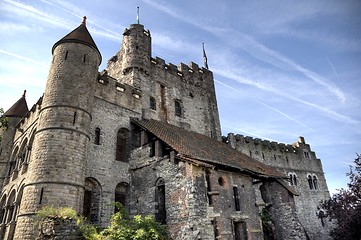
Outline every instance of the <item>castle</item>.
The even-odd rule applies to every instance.
[[[98,68],[102,60],[101,54],[87,29],[84,19],[81,25],[54,44],[52,51],[52,61],[44,94],[29,111],[24,94],[4,115],[9,119],[9,128],[2,135],[0,154],[0,239],[35,239],[39,231],[35,220],[36,212],[44,206],[70,207],[83,214],[90,222],[103,227],[109,225],[109,218],[114,211],[113,201],[122,202],[131,215],[140,214],[151,214],[160,222],[168,225],[172,239],[328,239],[329,223],[323,219],[317,208],[319,200],[330,198],[320,160],[301,136],[293,145],[267,141],[230,133],[227,137],[222,137],[212,72],[192,62],[188,65],[181,63],[177,66],[165,63],[162,58],[152,57],[150,32],[140,24],[132,24],[129,29],[125,29],[120,50],[108,61],[107,68],[99,72]]]

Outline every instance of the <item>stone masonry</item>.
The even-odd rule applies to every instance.
[[[3,134],[0,149],[0,239],[45,239],[63,227],[78,240],[77,231],[58,222],[48,221],[41,230],[35,223],[36,212],[45,206],[62,207],[71,207],[86,217],[88,222],[104,227],[109,224],[109,219],[114,210],[113,202],[118,201],[124,204],[131,215],[142,214],[151,214],[160,222],[168,225],[172,239],[328,239],[329,225],[316,217],[318,201],[330,197],[320,161],[302,137],[292,145],[265,141],[231,133],[222,138],[212,71],[195,63],[174,65],[151,55],[151,33],[140,24],[132,24],[129,29],[125,29],[120,50],[108,60],[106,69],[99,71],[102,56],[88,30],[84,19],[81,25],[54,44],[52,51],[53,57],[44,94],[29,111],[24,96],[5,113],[10,121],[9,129]],[[266,230],[264,215],[266,210],[273,227]],[[46,230],[55,225],[57,230]]]

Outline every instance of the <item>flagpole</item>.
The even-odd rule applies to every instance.
[[[203,55],[204,65],[206,69],[209,69],[207,61],[207,58],[204,46],[204,43],[202,43]]]
[[[137,24],[139,24],[140,23],[139,18],[139,7],[137,7]]]

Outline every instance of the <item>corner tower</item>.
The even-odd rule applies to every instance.
[[[145,30],[143,25],[139,24],[132,24],[129,29],[125,29],[123,35],[123,39],[120,51],[113,57],[109,60],[107,68],[111,76],[117,79],[123,79],[122,81],[127,84],[136,87],[140,87],[140,77],[138,76],[139,72],[143,73],[147,75],[149,71],[150,67],[151,51],[151,36],[149,30]]]
[[[101,62],[101,54],[87,29],[84,16],[82,24],[53,45],[52,52],[53,56],[42,104],[36,133],[25,186],[14,239],[33,239],[35,228],[33,219],[37,211],[44,206],[65,207],[70,207],[80,212],[82,206],[84,191],[86,156],[89,140],[89,130],[92,117],[92,110],[95,85],[98,73],[98,68]]]

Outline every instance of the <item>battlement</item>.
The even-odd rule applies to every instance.
[[[38,100],[27,113],[18,123],[16,126],[16,127],[20,133],[24,132],[29,126],[29,124],[32,124],[34,120],[38,117],[39,112],[41,108],[43,97],[42,95]]]
[[[179,74],[177,75],[181,76],[189,74],[197,73],[201,75],[205,75],[206,76],[213,72],[203,67],[200,68],[198,64],[192,62],[188,65],[182,62],[178,64],[178,66],[175,65],[171,63],[166,64],[164,59],[157,57],[154,58],[151,58],[151,63],[154,65],[158,65],[159,68],[163,68],[174,74]]]
[[[178,77],[181,81],[190,85],[194,85],[196,87],[209,91],[209,89],[213,89],[214,87],[213,73],[209,70],[203,67],[199,67],[199,65],[193,62],[188,65],[181,62],[177,66],[171,63],[166,64],[164,59],[157,57],[151,59],[151,67],[156,68],[156,71],[160,72],[165,71],[173,76]]]
[[[141,90],[127,84],[121,83],[114,78],[108,75],[107,71],[104,70],[98,74],[98,85],[95,95],[103,99],[121,106],[130,107],[136,111],[141,109],[141,104],[142,92]]]
[[[252,148],[260,148],[265,151],[266,149],[281,153],[286,153],[303,154],[304,150],[309,152],[313,156],[316,158],[315,153],[311,149],[309,144],[306,144],[304,137],[300,136],[298,139],[298,141],[292,144],[279,143],[274,141],[264,140],[259,138],[255,138],[248,136],[244,136],[240,134],[228,133],[227,137],[222,137],[223,142],[228,144],[234,148],[237,148],[237,146],[246,146],[244,145],[252,146]]]

